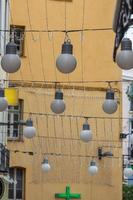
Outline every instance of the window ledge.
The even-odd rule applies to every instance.
[[[20,142],[24,142],[24,139],[23,138],[19,139],[21,138],[7,138],[7,141],[12,142],[12,141],[15,142],[13,141]]]

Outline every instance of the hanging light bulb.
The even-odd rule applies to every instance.
[[[91,140],[92,140],[92,131],[90,129],[90,124],[89,126],[87,119],[86,121],[83,125],[83,128],[80,133],[80,138],[83,142],[87,142]]]
[[[74,71],[76,67],[77,63],[76,58],[72,55],[73,53],[73,46],[70,41],[69,39],[63,43],[62,47],[62,51],[60,55],[58,57],[56,61],[56,65],[58,70],[61,72],[67,74],[65,73],[70,73]]]
[[[4,94],[4,89],[0,89],[0,112],[1,112],[6,110],[8,106],[8,102]]]
[[[6,54],[2,57],[1,61],[1,65],[3,70],[8,73],[13,73],[19,70],[21,63],[19,56],[17,54],[17,45],[13,42],[9,42],[6,46]]]
[[[124,70],[129,70],[129,69],[133,68],[133,57],[132,44],[131,40],[127,38],[124,38],[121,43],[121,50],[116,56],[116,61],[119,67]]]
[[[57,90],[56,90],[55,94],[55,98],[52,102],[51,105],[51,109],[54,113],[59,114],[64,112],[66,105],[65,107],[65,103],[63,99],[63,91],[62,93],[60,89],[59,89]]]
[[[132,169],[130,164],[128,164],[124,170],[124,176],[128,177],[133,175],[133,169]]]
[[[51,167],[47,158],[44,158],[43,162],[42,163],[42,170],[45,172],[47,172],[51,170]]]
[[[29,118],[26,122],[26,127],[24,127],[23,133],[26,138],[30,139],[34,137],[36,133],[36,129],[37,128],[33,127],[33,121],[30,119]]]
[[[98,170],[98,168],[95,161],[92,160],[90,163],[90,165],[88,167],[88,172],[90,175],[94,175],[97,174]]]
[[[117,104],[117,100],[114,99],[114,91],[112,89],[108,89],[106,92],[106,98],[102,106],[104,112],[108,114],[114,114],[112,113],[116,112],[118,105]]]

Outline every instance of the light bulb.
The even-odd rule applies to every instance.
[[[29,118],[26,122],[26,127],[24,127],[23,133],[26,138],[30,139],[34,137],[36,133],[36,129],[37,128],[33,127],[33,121],[30,119]]]
[[[42,163],[42,170],[46,172],[50,171],[51,169],[51,167],[47,158],[44,158],[43,162]]]
[[[110,89],[108,90],[107,90],[106,94],[106,98],[102,106],[104,112],[108,114],[112,114],[117,111],[117,106],[118,108],[117,102],[118,101],[114,99],[114,91]]]
[[[65,41],[62,46],[62,51],[60,55],[58,57],[56,61],[56,65],[58,70],[63,73],[70,73],[74,71],[76,67],[77,63],[76,58],[72,55],[73,53],[73,45],[69,42],[71,41]]]
[[[52,102],[51,105],[51,109],[54,113],[59,114],[64,112],[66,105],[65,107],[65,103],[63,99],[63,93],[59,90],[58,89],[55,93],[55,98]]]
[[[2,57],[1,61],[1,65],[3,70],[8,73],[13,73],[19,70],[21,63],[19,56],[17,54],[17,47],[15,43],[13,42],[9,42],[6,46],[6,54]]]
[[[126,168],[124,170],[124,176],[128,177],[133,175],[133,171],[129,163]]]
[[[83,142],[87,142],[91,140],[92,140],[92,131],[90,129],[90,124],[89,126],[88,122],[86,122],[83,124],[83,128],[80,133],[80,138]]]
[[[127,38],[124,38],[121,43],[121,51],[117,53],[119,54],[116,55],[116,61],[119,67],[124,70],[131,70],[129,69],[133,68],[133,57],[132,44],[131,40]]]
[[[4,89],[0,89],[0,112],[1,112],[5,111],[8,107],[8,102],[6,98],[7,97],[3,97],[5,96],[4,93]]]
[[[98,170],[98,168],[95,161],[91,161],[89,166],[88,167],[88,171],[90,175],[94,175],[97,174]]]

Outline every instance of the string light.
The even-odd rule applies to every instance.
[[[90,124],[89,126],[88,121],[86,118],[84,125],[83,123],[83,128],[80,133],[80,138],[83,142],[87,142],[92,140],[92,131],[90,129]]]
[[[65,104],[65,103],[63,99],[63,92],[59,89],[57,91],[56,89],[55,95],[55,99],[52,101],[51,105],[51,109],[54,113],[59,114],[63,113],[64,112],[66,107]]]
[[[71,41],[67,33],[66,32],[65,40],[62,46],[61,54],[57,57],[56,62],[57,69],[61,72],[65,74],[73,72],[75,70],[77,63],[76,59],[73,55],[73,44],[72,46]]]

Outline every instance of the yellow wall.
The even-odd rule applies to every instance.
[[[12,150],[11,155],[11,166],[20,166],[26,168],[26,200],[30,200],[55,199],[53,194],[63,192],[67,184],[71,184],[71,189],[73,193],[81,193],[82,199],[103,200],[108,198],[108,200],[121,200],[122,169],[121,154],[121,144],[119,137],[121,122],[119,118],[121,115],[121,104],[114,115],[110,115],[115,119],[108,118],[109,116],[102,111],[102,105],[105,95],[105,90],[108,84],[104,82],[97,83],[96,81],[119,80],[121,76],[121,72],[117,66],[112,62],[112,56],[114,37],[112,30],[87,31],[83,33],[79,32],[69,34],[74,47],[74,55],[76,56],[78,63],[76,70],[71,75],[66,75],[62,74],[56,70],[55,63],[56,58],[60,51],[64,38],[64,33],[60,32],[44,33],[41,30],[63,30],[65,23],[65,1],[61,0],[37,0],[11,0],[11,24],[16,25],[25,25],[27,30],[40,30],[39,32],[26,32],[25,37],[25,55],[22,59],[22,65],[20,71],[10,76],[10,79],[27,81],[30,87],[24,87],[26,84],[20,84],[19,92],[20,98],[24,98],[24,119],[28,118],[30,112],[37,130],[37,137],[31,140],[24,139],[22,142],[8,142],[8,147]],[[103,0],[99,1],[85,0],[84,21],[83,20],[83,0],[74,0],[66,2],[66,21],[67,29],[76,29],[87,28],[94,29],[111,28],[112,24],[113,12],[115,4],[113,0]],[[46,81],[60,82],[65,81],[93,81],[86,83],[75,83],[59,84],[63,87],[64,97],[67,108],[63,117],[52,115],[50,108],[50,102],[53,101],[55,89],[53,89],[54,84],[50,83],[46,85]],[[84,120],[83,116],[91,117],[89,121],[93,134],[93,141],[85,144],[79,140],[80,131]],[[91,177],[87,172],[87,166],[93,157],[98,162],[99,172],[95,177]],[[104,158],[99,161],[97,157],[97,147],[102,146],[105,151],[110,150],[114,153],[114,158]],[[46,174],[41,171],[41,163],[46,152],[52,167],[51,173]],[[120,90],[120,84],[112,83],[112,87],[116,88]],[[121,92],[116,92],[116,95],[121,103]],[[35,155],[27,155],[27,151],[32,151]],[[37,81],[44,81],[38,87]],[[55,152],[58,156],[52,155],[48,155]],[[17,148],[20,152],[14,153]],[[66,117],[69,115],[78,117]],[[29,8],[27,10],[27,1]],[[30,81],[36,81],[31,84]],[[106,119],[101,118],[99,117],[105,117]]]

